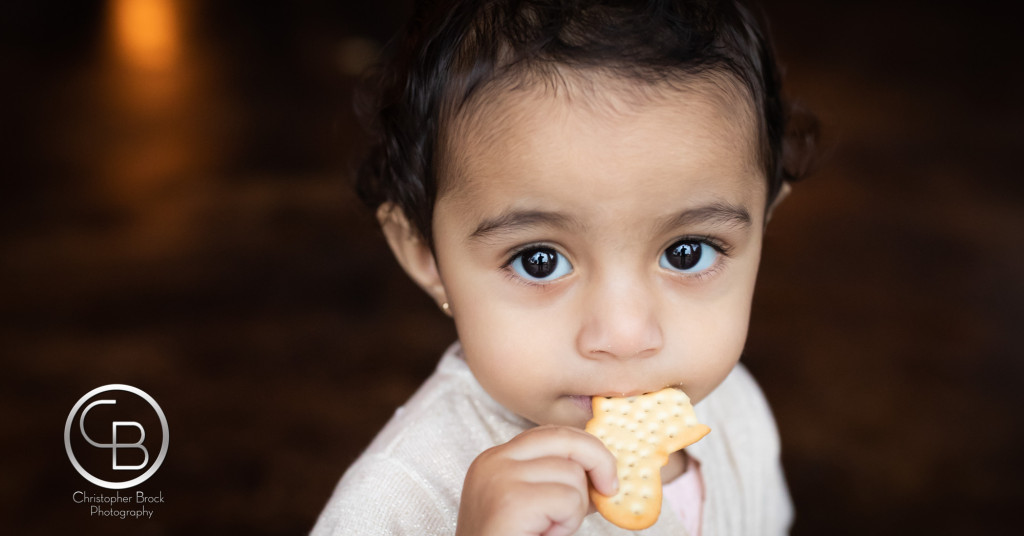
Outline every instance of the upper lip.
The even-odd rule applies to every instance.
[[[603,391],[590,396],[594,397],[599,396],[609,398],[627,398],[655,392],[665,388],[664,386],[660,388],[644,390],[614,391]],[[673,386],[665,386],[668,387],[675,387]]]

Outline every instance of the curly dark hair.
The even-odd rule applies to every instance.
[[[817,120],[783,101],[777,61],[761,13],[739,0],[421,0],[404,32],[390,44],[387,59],[367,78],[366,95],[371,95],[362,112],[375,139],[357,175],[357,193],[373,209],[388,201],[399,207],[427,244],[433,244],[431,222],[438,189],[439,142],[445,126],[472,98],[493,83],[527,75],[550,74],[558,67],[599,71],[627,79],[649,83],[726,73],[740,83],[751,99],[757,118],[758,157],[768,183],[768,203],[775,199],[784,183],[804,176],[817,136]]]

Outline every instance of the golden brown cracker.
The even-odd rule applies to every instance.
[[[710,428],[698,422],[688,396],[677,388],[667,388],[657,392],[626,398],[593,397],[592,404],[594,417],[586,424],[586,431],[599,438],[610,449],[617,461],[619,489],[615,496],[605,496],[590,488],[590,496],[597,510],[607,519],[618,526],[630,530],[640,530],[648,527],[656,521],[660,513],[662,498],[660,468],[667,463],[669,454],[696,442],[709,432]]]

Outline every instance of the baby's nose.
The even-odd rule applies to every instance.
[[[603,358],[632,359],[654,356],[662,349],[664,341],[658,313],[658,302],[651,287],[643,281],[616,280],[596,286],[585,301],[583,317],[577,338],[578,351],[585,357],[597,359]]]

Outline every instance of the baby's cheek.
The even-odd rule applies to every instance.
[[[690,386],[690,393],[694,403],[699,402],[714,390],[728,375],[740,359],[745,343],[747,331],[747,322],[745,318],[733,315],[721,317],[714,329],[707,329],[700,340],[694,361],[697,367],[692,374],[694,385]]]
[[[483,386],[494,396],[509,393],[513,394],[522,389],[522,384],[530,385],[534,380],[533,375],[537,373],[537,367],[535,366],[537,347],[528,340],[518,341],[511,337],[477,331],[462,336],[463,350],[470,368]]]

